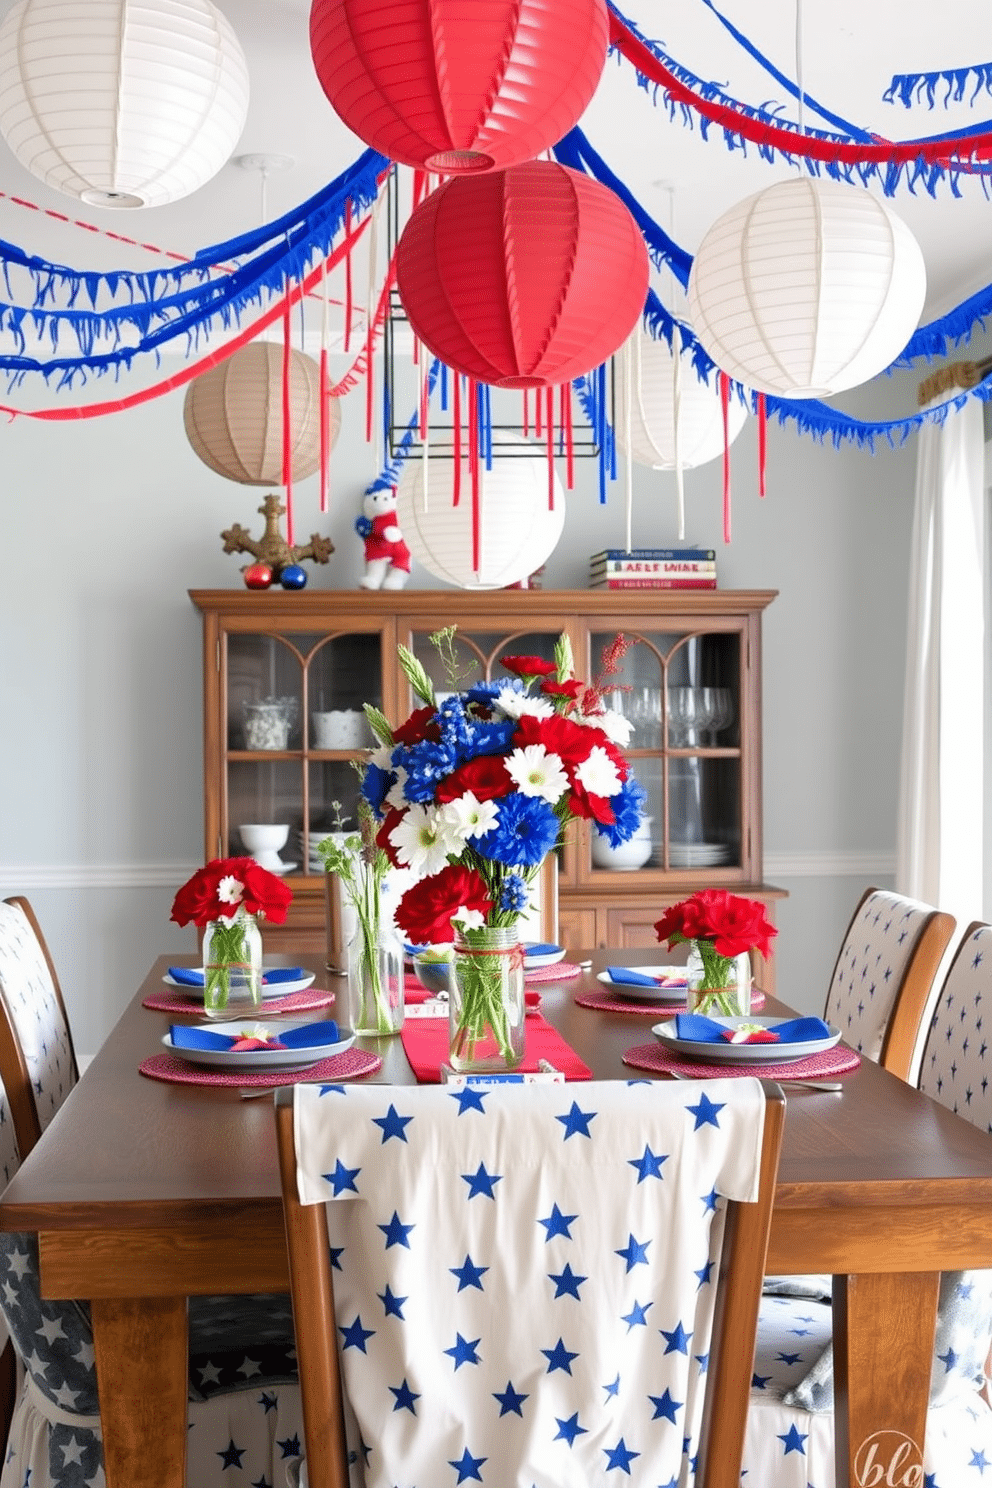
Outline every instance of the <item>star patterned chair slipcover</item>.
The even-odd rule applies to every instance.
[[[748,1474],[743,1481],[767,1488],[834,1488],[831,1304],[828,1296],[816,1296],[816,1278],[809,1278],[809,1297],[766,1297],[762,1300],[744,1462]],[[922,1478],[908,1459],[893,1475],[883,1463],[875,1462],[865,1482],[919,1484],[919,1488],[984,1488],[992,1479],[992,1412],[982,1393],[992,1333],[992,1271],[945,1272],[941,1283]],[[927,1033],[918,1080],[919,1090],[992,1134],[992,926],[973,924],[965,933],[938,996]]]
[[[218,1467],[255,1464],[253,1478],[273,1485],[272,1463],[283,1480],[283,1458],[298,1441],[299,1402],[289,1296],[199,1297],[190,1299],[190,1484],[208,1484]],[[31,1488],[69,1488],[103,1479],[91,1326],[86,1303],[42,1301],[39,1295],[36,1240],[26,1234],[0,1234],[0,1306],[23,1366],[13,1418],[0,1488],[24,1488],[28,1473]],[[27,900],[13,899],[0,903],[0,1167],[6,1183],[55,1116],[77,1080],[76,1062],[62,996],[44,940]]]
[[[306,1440],[305,1476],[311,1488],[368,1487],[564,1488],[565,1484],[684,1485],[737,1488],[753,1333],[777,1165],[783,1107],[780,1089],[747,1077],[688,1084],[644,1081],[574,1084],[467,1084],[461,1087],[298,1086],[277,1096],[277,1120]]]
[[[922,1020],[933,981],[956,924],[953,917],[930,906],[890,891],[868,888],[856,908],[840,949],[827,995],[824,1018],[840,1029],[844,1040],[861,1053],[904,1079],[909,1078]]]

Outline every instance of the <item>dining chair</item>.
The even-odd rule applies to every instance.
[[[868,888],[856,907],[838,953],[826,999],[824,1019],[840,1028],[844,1040],[863,1054],[904,1079],[909,1079],[931,987],[956,925],[953,917],[928,905],[887,890]]]
[[[377,1483],[626,1483],[632,1488],[681,1481],[693,1461],[697,1488],[738,1488],[751,1352],[784,1112],[781,1090],[747,1077],[686,1086],[652,1081],[392,1087],[299,1086],[278,1094],[276,1117],[303,1407],[308,1488],[345,1488],[350,1459],[363,1459]]]
[[[832,1319],[829,1295],[816,1295],[764,1297],[761,1304],[744,1462],[750,1481],[769,1488],[829,1488],[834,1484]],[[880,1459],[871,1464],[879,1473],[871,1482],[918,1482],[928,1488],[978,1488],[992,1464],[992,1412],[985,1398],[986,1364],[992,1342],[992,1270],[944,1273],[941,1282],[922,1475],[911,1476],[915,1464],[905,1460],[897,1471]],[[975,921],[963,935],[938,994],[928,1026],[917,1083],[921,1092],[992,1134],[992,1036],[992,926]]]
[[[78,1079],[78,1068],[68,1017],[54,964],[32,907],[25,897],[15,896],[0,902],[0,993],[9,1017],[0,1021],[0,1075],[9,1098],[22,1159],[32,1149]]]

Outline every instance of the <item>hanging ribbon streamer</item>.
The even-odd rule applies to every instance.
[[[767,418],[766,399],[764,393],[757,393],[756,398],[756,409],[758,424],[759,496],[764,499],[766,493],[766,463],[767,441]]]
[[[461,485],[461,387],[462,377],[460,373],[454,371],[453,376],[453,457],[454,461],[453,476],[452,505],[457,507],[460,503]]]
[[[291,324],[292,298],[287,284],[284,302],[282,364],[282,478],[285,489],[286,521],[286,540],[290,547],[294,545],[293,520],[291,399],[290,375],[291,369]]]
[[[471,522],[472,570],[478,577],[481,560],[479,444],[479,432],[481,413],[479,391],[479,386],[475,379],[470,377],[468,381],[469,425],[469,459],[471,486]]]
[[[545,389],[546,404],[547,441],[546,446],[548,481],[548,511],[554,511],[555,489],[554,441],[554,389],[550,385]]]
[[[345,293],[343,343],[344,354],[350,353],[351,326],[353,311],[353,288],[351,251],[345,255]],[[345,234],[350,236],[352,206],[350,200],[345,203]]]
[[[685,540],[685,501],[681,446],[681,333],[677,322],[673,329],[672,351],[673,359],[673,452],[676,478],[678,534],[679,540]]]
[[[560,424],[564,434],[566,465],[566,487],[568,491],[572,491],[574,487],[574,449],[571,396],[571,385],[563,382],[560,386]]]
[[[634,389],[632,362],[634,354],[634,344],[638,339],[636,331],[625,343],[622,361],[624,379],[625,447],[625,477],[626,493],[625,508],[626,526],[625,549],[628,553],[632,551],[633,459],[632,452],[632,408]]]
[[[319,430],[320,452],[319,505],[321,513],[327,513],[329,502],[329,460],[330,446],[329,423],[330,406],[328,356],[328,322],[327,269],[325,257],[321,274],[322,304],[321,327],[321,343],[319,367]]]
[[[885,103],[901,103],[908,109],[925,103],[930,110],[935,107],[937,86],[943,86],[944,94],[941,103],[946,108],[952,103],[963,102],[966,90],[971,89],[968,105],[972,105],[981,91],[992,94],[992,62],[970,64],[964,68],[932,72],[920,72],[894,75],[882,97]]]
[[[729,403],[730,379],[722,370],[719,375],[719,388],[721,401],[724,441],[723,464],[723,535],[725,544],[731,543],[731,500],[730,475]]]

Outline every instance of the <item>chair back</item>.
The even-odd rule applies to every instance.
[[[756,1324],[784,1109],[779,1087],[742,1077],[687,1085],[661,1082],[415,1087],[297,1086],[277,1097],[277,1122],[310,1488],[346,1488],[349,1451],[364,1454],[378,1481],[423,1483],[481,1478],[484,1462],[502,1483],[603,1482],[614,1469],[631,1488],[679,1480],[685,1452],[696,1459],[696,1488],[738,1488]]]
[[[868,888],[856,908],[838,954],[825,1005],[824,1017],[841,1029],[844,1039],[866,1057],[878,1062],[904,1080],[909,1078],[932,983],[956,925],[953,917],[932,907],[890,891]]]
[[[48,949],[30,904],[24,897],[12,897],[0,903],[0,995],[8,1017],[0,1017],[0,1076],[8,1093],[22,1158],[31,1150],[78,1079],[78,1069],[63,998]]]

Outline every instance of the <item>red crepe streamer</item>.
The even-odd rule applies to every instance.
[[[571,383],[562,383],[561,388],[561,414],[560,423],[565,435],[566,465],[566,483],[568,491],[574,488],[574,452],[571,395]]]
[[[758,432],[759,486],[759,495],[764,499],[766,492],[766,464],[767,422],[766,399],[764,393],[757,393]]]
[[[468,389],[470,415],[469,422],[469,458],[471,477],[472,511],[472,558],[473,572],[478,575],[480,567],[480,491],[479,468],[479,428],[478,385],[475,379],[468,378]]]
[[[537,439],[542,438],[542,403],[540,389],[537,389],[535,393],[535,401],[534,432]]]
[[[32,410],[19,409],[6,405],[0,405],[0,412],[11,418],[22,417],[54,422],[82,420],[128,410],[141,405],[187,384],[196,377],[216,366],[254,339],[285,314],[280,302],[221,347],[160,382],[116,400],[67,407],[63,406]],[[367,217],[355,230],[350,240],[344,240],[327,260],[327,268],[334,268],[368,227]],[[323,273],[323,265],[318,265],[302,282],[290,291],[293,305],[305,294],[309,294],[319,282]],[[396,272],[391,264],[390,275]]]
[[[546,397],[546,407],[547,439],[546,443],[548,471],[548,505],[549,511],[554,511],[554,479],[555,475],[554,458],[554,391],[552,386],[548,386],[545,391]]]
[[[294,541],[292,499],[292,444],[290,378],[291,356],[291,314],[293,303],[290,293],[290,285],[287,279],[283,316],[282,393],[282,477],[285,488],[286,518],[286,541],[292,547]]]
[[[461,375],[457,372],[453,372],[453,456],[454,460],[452,506],[458,506],[460,502],[461,486]]]
[[[329,435],[329,410],[330,404],[327,348],[322,346],[319,364],[319,428],[320,450],[320,485],[319,508],[322,513],[328,512],[330,442]]]
[[[429,406],[429,378],[425,375],[422,380],[420,389],[419,418],[420,434],[421,440],[426,440],[428,432]]]
[[[529,436],[529,389],[525,388],[522,393],[523,403],[523,435],[525,439]]]
[[[794,158],[856,166],[869,165],[906,164],[922,160],[929,164],[955,165],[966,171],[971,161],[992,159],[992,134],[985,133],[951,141],[941,140],[909,141],[898,143],[882,140],[877,143],[843,143],[806,136],[752,119],[732,108],[703,99],[681,83],[625,25],[611,9],[609,15],[610,41],[638,71],[650,81],[662,87],[670,98],[732,133],[760,146],[770,146]]]
[[[727,374],[721,371],[719,377],[724,439],[723,468],[723,514],[724,542],[728,545],[731,541],[731,509],[730,464],[729,413],[730,380]]]
[[[347,354],[350,349],[351,326],[353,309],[352,266],[350,248],[345,257],[345,302],[343,350]],[[350,198],[345,204],[344,226],[346,238],[350,236],[352,209]]]

